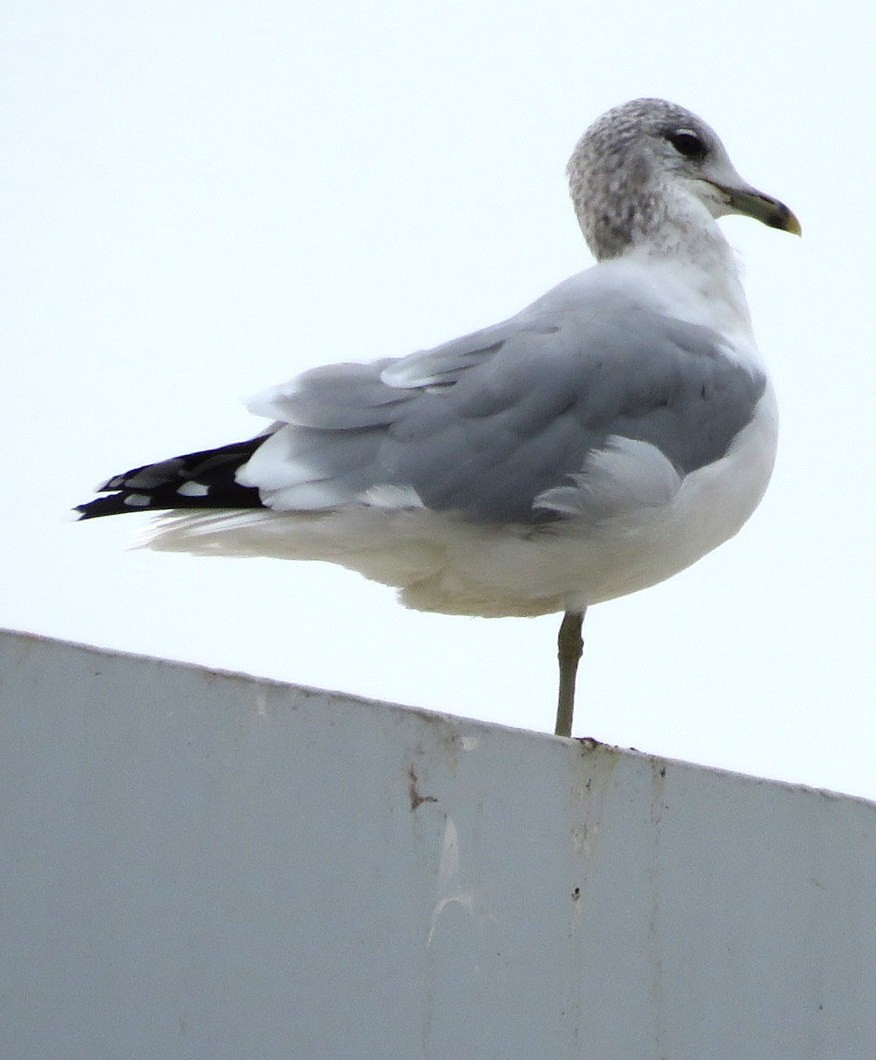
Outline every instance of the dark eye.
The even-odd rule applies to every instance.
[[[698,134],[688,129],[678,129],[665,132],[665,137],[682,156],[694,161],[701,161],[708,152],[708,147]]]

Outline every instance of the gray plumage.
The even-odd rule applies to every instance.
[[[362,365],[334,365],[303,374],[288,397],[277,392],[265,410],[291,425],[280,428],[264,458],[281,458],[287,474],[275,484],[255,471],[263,489],[282,489],[281,507],[315,510],[351,503],[376,486],[410,487],[428,509],[455,512],[472,521],[533,523],[562,517],[536,499],[558,487],[579,488],[586,516],[588,455],[605,447],[608,437],[617,436],[658,445],[681,476],[719,459],[749,420],[766,384],[764,374],[723,359],[721,336],[704,327],[664,318],[649,307],[618,298],[579,298],[574,305],[563,305],[563,288],[555,300],[548,296],[508,322],[411,357]]]

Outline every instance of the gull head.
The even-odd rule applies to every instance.
[[[568,165],[571,195],[584,236],[597,260],[615,258],[644,245],[665,250],[703,234],[715,218],[734,213],[750,216],[773,228],[801,235],[799,221],[785,204],[749,185],[737,172],[718,136],[703,120],[682,107],[660,99],[639,99],[609,110],[588,129],[578,143]]]

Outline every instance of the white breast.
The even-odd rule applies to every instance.
[[[588,540],[588,577],[581,589],[583,603],[594,603],[630,593],[657,583],[681,571],[736,534],[757,507],[769,483],[776,455],[778,418],[774,392],[769,384],[756,408],[752,421],[742,430],[722,459],[680,478],[677,492],[663,504],[637,506],[606,521]]]

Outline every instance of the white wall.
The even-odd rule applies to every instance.
[[[595,746],[246,678],[12,634],[0,635],[0,1055],[6,1060],[140,1057],[484,1060],[518,1058],[859,1060],[876,1054],[876,807],[863,802]]]

